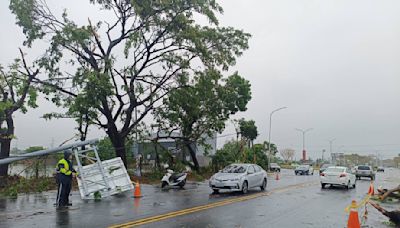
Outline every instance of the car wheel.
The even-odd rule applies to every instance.
[[[354,190],[356,187],[356,180],[352,186]]]
[[[321,188],[324,189],[326,184],[325,183],[321,183]]]
[[[218,194],[219,193],[219,189],[213,189],[213,194]]]
[[[373,180],[376,178],[373,176],[370,177],[372,181]]]
[[[348,190],[350,187],[350,181],[348,181],[348,184],[344,187]]]
[[[260,187],[262,191],[265,191],[267,184],[267,179],[264,179],[262,185]]]
[[[245,194],[248,192],[248,185],[247,181],[244,181],[242,187],[242,193]]]
[[[309,172],[307,170],[306,175],[309,175]]]

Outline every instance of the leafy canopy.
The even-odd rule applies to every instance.
[[[256,139],[258,135],[258,132],[257,127],[254,120],[246,120],[243,118],[239,120],[239,124],[240,132],[242,136],[243,137],[249,141],[252,141]]]
[[[204,140],[204,136],[210,136],[217,132],[222,132],[225,127],[225,123],[231,115],[239,111],[245,111],[247,103],[251,98],[251,87],[249,82],[236,73],[224,79],[218,70],[208,70],[204,72],[198,72],[196,76],[192,81],[187,83],[181,88],[171,92],[169,96],[163,100],[164,105],[156,110],[156,119],[161,129],[167,132],[172,132],[176,131],[181,133],[183,139],[195,142]]]
[[[45,87],[44,91],[53,102],[68,109],[68,115],[77,116],[86,113],[90,123],[106,129],[109,134],[116,134],[124,139],[146,115],[155,107],[159,106],[163,98],[183,85],[193,77],[201,78],[201,75],[211,74],[212,83],[216,83],[223,70],[227,70],[235,64],[237,58],[248,45],[249,34],[235,28],[219,26],[217,15],[224,11],[215,0],[160,0],[156,1],[140,0],[89,0],[93,7],[100,6],[110,17],[103,21],[92,22],[89,17],[87,24],[81,25],[69,18],[67,10],[60,16],[55,15],[44,0],[10,0],[10,8],[17,18],[17,24],[21,27],[26,37],[25,45],[32,46],[37,39],[49,39],[49,45],[38,63],[46,72],[48,78],[37,80]],[[233,113],[242,109],[248,101],[247,97],[236,98],[235,93],[245,94],[247,88],[240,77],[232,77],[225,83],[239,86],[225,88],[238,91],[219,92],[225,103],[223,109]],[[205,26],[196,22],[195,16],[206,18],[209,23]],[[138,118],[132,118],[134,109],[138,110]],[[223,124],[218,123],[216,129],[221,129]],[[180,89],[178,93],[191,93]],[[221,115],[224,120],[226,115],[224,111]],[[64,63],[71,65],[67,69]]]

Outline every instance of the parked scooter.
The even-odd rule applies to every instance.
[[[185,186],[187,177],[187,173],[186,172],[182,173],[174,173],[174,171],[170,169],[167,169],[167,171],[166,173],[163,177],[161,181],[161,188],[163,188],[166,186],[178,186],[182,188]],[[169,168],[168,167],[167,165],[165,168]]]

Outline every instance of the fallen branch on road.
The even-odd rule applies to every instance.
[[[380,200],[384,201],[387,197],[391,197],[400,198],[400,195],[398,193],[396,194],[395,192],[399,192],[400,194],[400,185],[395,188],[389,190],[385,189],[381,190],[378,189],[378,193],[380,194]]]
[[[379,204],[369,201],[370,204],[384,215],[389,218],[391,222],[393,222],[398,228],[400,225],[400,210],[390,211],[388,211],[379,205]]]

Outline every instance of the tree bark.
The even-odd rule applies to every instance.
[[[380,197],[381,200],[385,200],[391,193],[398,191],[400,191],[400,184],[399,186],[393,189],[391,189],[386,192],[381,196]]]
[[[12,115],[11,114],[6,116],[6,120],[7,128],[5,131],[0,134],[0,144],[1,142],[0,151],[0,159],[7,158],[9,157],[12,137],[14,136],[14,121],[13,123]],[[7,177],[8,175],[8,170],[9,164],[3,164],[5,165],[0,165],[0,177]]]
[[[379,204],[376,204],[370,201],[369,203],[375,208],[379,211],[384,215],[388,217],[392,223],[393,222],[398,228],[400,225],[400,212],[399,210],[393,211],[388,211],[380,206]]]
[[[122,136],[116,129],[117,128],[110,128],[112,129],[108,129],[107,133],[115,150],[117,156],[121,158],[126,168],[128,168],[127,163],[126,153],[125,142],[125,137]]]
[[[196,152],[191,146],[191,142],[187,140],[184,140],[184,142],[190,154],[194,165],[194,168],[197,172],[199,169],[199,164],[196,156]]]
[[[0,159],[7,158],[9,157],[10,151],[11,139],[3,138],[0,141],[1,144]],[[3,164],[5,165],[0,165],[0,177],[7,177],[8,175],[8,164]]]
[[[158,142],[154,142],[153,145],[154,143],[155,155],[155,167],[158,171],[160,168],[160,162],[158,150]]]

